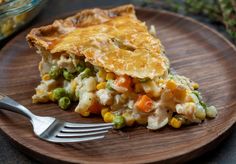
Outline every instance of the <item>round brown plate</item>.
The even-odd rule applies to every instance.
[[[166,49],[167,54],[171,62],[172,66],[179,74],[184,75],[199,83],[201,87],[201,91],[207,103],[216,106],[219,114],[216,119],[208,120],[201,124],[175,129],[168,127],[162,129],[154,132],[148,130],[144,127],[129,128],[122,131],[113,131],[109,133],[105,139],[84,143],[62,144],[55,144],[46,142],[39,139],[33,135],[32,128],[28,120],[17,114],[3,111],[0,112],[0,126],[3,132],[26,153],[42,161],[53,162],[108,163],[138,163],[163,161],[168,162],[186,161],[214,147],[215,143],[218,143],[227,130],[236,122],[236,50],[234,46],[218,33],[211,29],[194,20],[174,14],[168,12],[143,9],[137,9],[137,14],[138,18],[144,21],[149,25],[154,24],[157,28],[158,36],[162,41]],[[53,103],[36,105],[31,103],[31,97],[34,93],[34,89],[40,81],[37,65],[41,57],[34,52],[34,50],[30,49],[25,40],[25,35],[29,30],[18,36],[7,44],[2,50],[0,54],[0,91],[11,97],[28,108],[36,114],[46,116],[53,116],[67,121],[76,122],[98,122],[102,120],[98,118],[82,118],[77,114],[71,111],[62,111]]]

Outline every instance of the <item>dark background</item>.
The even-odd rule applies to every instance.
[[[85,8],[90,8],[102,6],[102,7],[119,5],[127,3],[135,2],[135,0],[48,0],[48,3],[38,16],[26,27],[30,28],[38,24],[44,20],[52,20],[56,18],[60,18],[60,16],[66,13],[72,13],[77,10]],[[223,140],[221,144],[216,145],[215,149],[197,158],[192,161],[189,161],[189,163],[195,163],[224,164],[236,164],[236,126],[233,126],[229,131],[227,137]],[[13,164],[18,163],[16,164],[33,163],[31,164],[40,163],[33,159],[22,152],[20,152],[10,143],[9,143],[7,138],[0,132],[0,163]],[[211,24],[206,18],[202,17],[195,16],[193,17],[203,22],[216,29],[225,35],[225,31],[223,30],[221,25]],[[1,42],[0,43],[0,49],[19,32],[15,34],[9,38]],[[153,6],[148,5],[149,8]]]

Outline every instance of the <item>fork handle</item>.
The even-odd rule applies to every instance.
[[[33,113],[28,110],[27,108],[20,104],[15,101],[7,96],[4,96],[6,95],[0,93],[0,109],[3,109],[13,112],[20,114],[30,119],[31,120],[35,117],[36,117]]]

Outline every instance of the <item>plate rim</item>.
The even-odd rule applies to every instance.
[[[135,7],[135,11],[139,10],[139,12],[146,11],[152,12],[156,14],[161,13],[161,14],[165,14],[173,17],[177,17],[181,19],[183,19],[192,23],[192,24],[196,24],[200,25],[204,29],[211,32],[218,37],[228,45],[232,48],[232,50],[236,52],[236,46],[230,41],[222,34],[215,29],[201,22],[190,17],[178,14],[173,12],[160,9],[155,9],[139,7]],[[202,149],[208,145],[217,142],[217,143],[216,147],[227,135],[232,127],[235,125],[236,121],[236,113],[235,111],[232,117],[235,118],[226,125],[229,125],[216,136],[212,138],[204,145],[202,145],[186,153],[181,154],[173,156],[170,158],[164,159],[160,161],[154,161],[152,160],[147,162],[154,162],[172,161],[186,155],[191,154]],[[16,143],[15,147],[20,147],[19,151],[25,154],[26,153],[21,150],[23,150],[27,152],[29,151],[35,155],[31,156],[36,160],[43,159],[39,157],[43,157],[48,161],[54,161],[60,162],[73,163],[74,161],[63,160],[55,158],[49,154],[45,155],[40,152],[30,148],[29,146],[26,146],[13,138],[0,127],[0,131],[6,136],[8,136],[6,138],[14,143]],[[19,33],[15,36],[9,41],[5,45],[0,51],[0,55],[6,49],[10,47],[11,47],[11,42],[15,42],[13,41],[16,40],[18,36],[27,31],[35,27],[35,25],[43,24],[41,23],[37,24],[37,23],[32,26],[34,27],[29,27]],[[61,15],[57,16],[53,16],[49,18],[50,22],[51,20],[55,20],[57,18],[62,18],[82,10],[85,10],[83,9],[79,10],[77,10],[67,13],[62,13]],[[190,160],[197,157],[201,155],[205,152],[206,152],[210,150],[206,150],[201,152],[201,154],[196,154],[188,159],[186,160]],[[144,161],[138,161],[141,162],[146,162],[148,161],[146,160]],[[81,161],[76,161],[79,162],[84,162],[83,160]],[[127,163],[134,163],[134,161],[130,162]],[[95,163],[90,161],[89,163]],[[39,160],[41,161],[46,161],[44,160]],[[118,163],[120,162],[116,162],[114,163]],[[106,8],[108,7],[103,7]]]

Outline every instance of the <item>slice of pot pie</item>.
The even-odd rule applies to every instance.
[[[197,90],[198,84],[189,80],[188,78],[171,73],[168,59],[165,55],[164,48],[159,39],[152,35],[155,31],[153,25],[150,32],[145,24],[136,18],[133,5],[127,5],[107,10],[97,9],[91,9],[82,11],[71,17],[61,20],[57,20],[51,25],[33,29],[27,37],[30,46],[36,48],[38,53],[43,57],[39,65],[39,69],[42,80],[36,89],[36,93],[32,98],[34,103],[57,102],[62,109],[67,109],[70,105],[72,101],[79,103],[74,111],[86,117],[92,114],[101,114],[105,122],[114,122],[116,128],[121,128],[125,126],[131,126],[135,124],[146,125],[148,129],[158,129],[168,124],[175,128],[179,128],[183,125],[202,122],[207,117],[215,117],[217,113],[215,106],[209,107],[205,105],[200,94]]]

